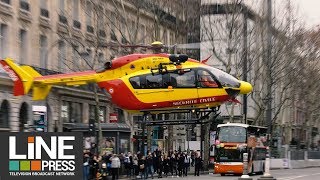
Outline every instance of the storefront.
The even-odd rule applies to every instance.
[[[103,140],[102,148],[109,153],[126,153],[130,151],[130,127],[127,125],[123,123],[103,123],[101,125]],[[92,136],[89,132],[89,124],[81,123],[76,123],[72,124],[64,124],[64,131],[75,132],[83,132],[84,142],[84,149],[88,149],[90,148],[92,143],[96,143],[96,137]],[[98,134],[98,130],[97,129],[96,134]]]

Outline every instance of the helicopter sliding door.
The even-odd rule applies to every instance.
[[[167,106],[169,99],[170,101],[170,96],[169,94],[171,90],[169,90],[164,86],[163,79],[163,75],[159,74],[144,74],[142,75],[136,76],[129,78],[129,81],[133,89],[133,92],[135,96],[139,101],[141,103],[137,103],[137,106],[139,106],[139,109],[147,109],[158,108],[162,108],[162,106]]]
[[[167,88],[173,90],[169,93],[170,97],[170,100],[172,104],[173,107],[178,107],[183,106],[181,107],[188,106],[186,107],[191,106],[197,103],[198,94],[197,93],[196,82],[196,78],[195,71],[191,69],[187,69],[189,70],[186,70],[182,73],[172,73],[174,72],[168,73],[163,75],[164,85]]]

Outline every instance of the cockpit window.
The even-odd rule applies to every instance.
[[[212,88],[213,87],[217,87],[219,86],[217,82],[216,82],[212,76],[208,71],[200,69],[200,70],[197,71],[198,77],[199,86],[202,87],[206,87],[204,88],[208,87]]]
[[[227,87],[231,87],[238,88],[240,87],[240,83],[239,80],[232,76],[233,75],[227,74],[227,73],[220,70],[212,67],[208,67],[207,69],[212,73],[221,84],[222,86]]]

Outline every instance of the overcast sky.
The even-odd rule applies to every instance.
[[[293,0],[292,2],[296,4],[301,17],[303,18],[306,24],[306,28],[312,28],[318,25],[320,25],[320,0]]]

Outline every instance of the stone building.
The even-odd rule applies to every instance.
[[[30,65],[34,67],[42,74],[66,73],[79,70],[95,70],[105,62],[119,56],[138,51],[146,52],[144,49],[132,49],[128,50],[117,46],[108,46],[112,44],[143,44],[158,40],[168,43],[185,43],[187,32],[177,26],[185,21],[182,15],[183,8],[179,8],[181,1],[167,1],[176,5],[170,9],[150,1],[112,1],[61,0],[57,1],[41,0],[0,0],[0,58],[10,57],[18,63]],[[83,132],[85,136],[89,136],[88,125],[89,120],[94,118],[94,110],[95,104],[91,85],[83,87],[63,87],[55,86],[45,101],[31,101],[31,95],[13,97],[12,90],[13,83],[1,68],[0,70],[0,131],[11,131],[15,132],[22,131],[78,131]],[[116,152],[125,152],[133,149],[131,141],[133,129],[132,116],[112,104],[109,97],[102,90],[99,94],[100,100],[100,121],[102,125],[103,136],[109,143],[105,143]],[[37,108],[46,109],[47,120],[41,121],[43,117]],[[110,116],[117,117],[117,122],[110,122]],[[97,61],[97,62],[88,66],[87,62]]]

